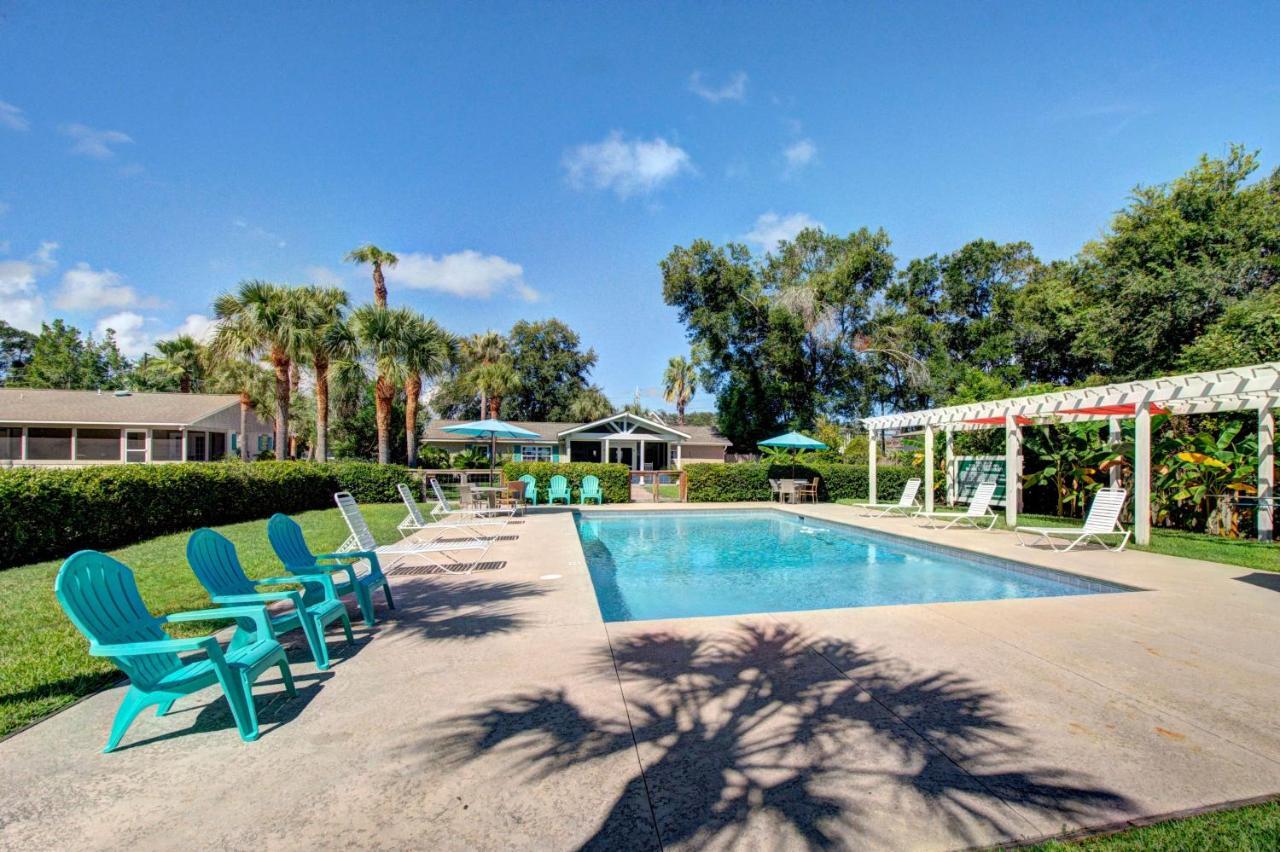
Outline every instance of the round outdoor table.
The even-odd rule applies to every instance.
[[[490,509],[495,509],[497,506],[497,495],[507,491],[506,486],[473,486],[470,487],[472,491],[485,494]]]

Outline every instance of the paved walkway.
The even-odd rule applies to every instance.
[[[1008,533],[925,533],[903,521],[857,521],[848,507],[820,506],[795,510],[1074,571],[1146,589],[1124,594],[840,610],[604,625],[568,513],[538,512],[489,553],[502,564],[466,577],[394,575],[399,607],[324,674],[297,657],[301,696],[289,701],[271,680],[258,693],[265,734],[257,744],[241,743],[213,690],[183,701],[168,717],[140,719],[115,755],[99,754],[122,691],[109,689],[0,744],[0,844],[7,848],[231,848],[646,849],[837,847],[943,849],[1008,841],[1280,792],[1280,668],[1273,650],[1280,621],[1280,576],[1139,553],[1058,555],[1016,548]]]

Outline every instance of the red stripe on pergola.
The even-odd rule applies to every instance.
[[[978,425],[1003,425],[1006,421],[1005,416],[994,417],[978,418],[963,421],[966,423]],[[1024,416],[1019,415],[1015,417],[1016,424],[1024,426],[1029,425],[1033,425],[1034,421]]]
[[[1134,416],[1136,412],[1136,403],[1112,405],[1055,410],[1051,415],[1086,415],[1109,416]],[[1149,406],[1149,412],[1154,415],[1159,414],[1168,414],[1169,410],[1152,403]]]

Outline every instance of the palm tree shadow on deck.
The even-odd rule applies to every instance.
[[[902,813],[943,825],[966,845],[1028,834],[1032,824],[1007,806],[1011,802],[1065,824],[1113,813],[1129,804],[1124,796],[1089,783],[1088,777],[1068,769],[1035,765],[1019,729],[1004,719],[999,696],[958,673],[917,671],[881,651],[842,641],[815,640],[791,628],[742,625],[725,634],[685,636],[653,631],[617,641],[594,662],[599,675],[619,675],[627,701],[627,715],[601,716],[556,690],[517,694],[448,721],[426,752],[459,765],[497,751],[518,761],[533,779],[550,779],[565,770],[638,748],[643,771],[630,778],[583,848],[653,848],[659,846],[802,846],[813,848],[902,842],[881,829],[893,821],[901,832]],[[653,816],[636,813],[646,796]]]
[[[491,635],[513,633],[525,626],[528,620],[515,605],[517,601],[541,596],[549,592],[546,587],[527,582],[482,580],[473,574],[460,577],[451,577],[443,575],[424,575],[407,582],[398,582],[393,590],[397,609],[386,612],[386,617],[396,622],[400,629],[419,631],[423,637],[436,640],[469,640]]]

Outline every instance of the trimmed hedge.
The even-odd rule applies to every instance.
[[[282,461],[245,464],[236,462],[151,465],[108,465],[69,469],[18,468],[0,472],[0,568],[65,556],[84,548],[104,550],[164,534],[204,526],[264,518],[278,511],[288,513],[333,506],[333,492],[348,489],[360,502],[398,502],[397,483],[415,481],[407,468],[361,462],[319,463]]]
[[[551,477],[558,474],[567,477],[573,500],[576,501],[583,476],[590,475],[598,476],[605,503],[630,503],[630,469],[624,464],[604,463],[507,462],[501,467],[507,481],[513,481],[526,474],[535,476],[539,503],[544,501]]]
[[[769,478],[820,478],[819,499],[827,501],[846,499],[866,499],[868,495],[868,466],[834,463],[820,463],[789,465],[760,462],[720,464],[710,463],[691,463],[683,465],[687,475],[689,502],[767,501],[771,499]],[[882,466],[877,466],[877,488],[879,501],[896,500],[908,478],[921,475],[915,468],[904,466]]]

